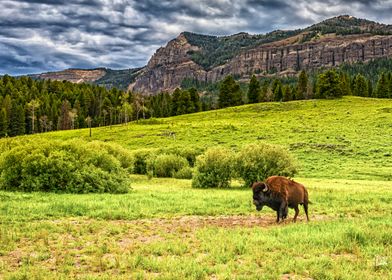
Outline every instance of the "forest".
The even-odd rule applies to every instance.
[[[392,60],[380,59],[366,64],[344,65],[339,68],[315,72],[301,71],[296,77],[257,77],[253,75],[248,83],[241,82],[229,75],[222,81],[214,85],[203,85],[191,82],[184,85],[183,89],[178,88],[172,93],[164,92],[151,96],[147,96],[120,90],[115,88],[109,89],[95,85],[85,84],[74,84],[66,81],[34,80],[28,77],[21,77],[17,78],[6,75],[0,78],[0,137],[12,136],[60,130],[64,130],[112,125],[126,123],[130,121],[154,117],[167,117],[251,103],[275,101],[282,102],[293,100],[335,98],[348,95],[379,98],[392,98],[392,72],[388,71],[392,64]]]

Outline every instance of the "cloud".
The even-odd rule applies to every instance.
[[[305,27],[330,17],[342,14],[349,14],[354,16],[391,24],[392,2],[388,0],[315,0],[300,0],[296,1],[284,0],[160,0],[146,0],[142,1],[134,0],[2,0],[2,7],[0,11],[0,74],[21,74],[60,70],[68,67],[90,68],[101,67],[122,68],[139,67],[145,65],[157,48],[164,45],[183,31],[217,35],[226,35],[241,32],[264,33],[279,29],[293,29]]]

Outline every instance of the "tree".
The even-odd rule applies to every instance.
[[[260,83],[254,74],[251,78],[248,88],[247,96],[248,98],[248,103],[255,103],[259,102],[260,97],[261,93],[261,88]]]
[[[8,119],[6,111],[6,109],[0,107],[0,137],[4,137],[8,135]]]
[[[343,96],[347,96],[352,94],[350,84],[350,79],[347,73],[341,73],[340,76],[340,83],[341,93]]]
[[[380,76],[378,81],[377,84],[375,92],[375,97],[380,98],[386,98],[389,96],[388,91],[389,91],[387,78],[385,73],[382,73]]]
[[[171,114],[172,116],[176,116],[178,111],[178,107],[180,100],[181,94],[181,90],[178,88],[176,88],[173,93],[172,98]]]
[[[242,93],[239,84],[235,82],[234,78],[230,75],[229,74],[222,82],[219,89],[218,104],[220,108],[225,108],[225,107],[241,105],[242,103]]]
[[[61,109],[59,123],[59,129],[63,130],[67,130],[71,129],[71,121],[69,113],[70,109],[70,104],[68,100],[65,100],[62,102]]]
[[[302,70],[299,75],[298,79],[297,88],[295,99],[297,100],[301,100],[304,99],[307,93],[308,79],[308,77],[305,70]]]
[[[191,101],[193,105],[193,109],[192,112],[199,112],[201,109],[201,104],[199,95],[196,89],[192,87],[188,90],[190,95]]]
[[[276,85],[273,91],[273,95],[274,97],[273,96],[274,101],[282,101],[283,97],[282,83],[279,81]]]
[[[292,92],[290,87],[289,85],[285,85],[284,87],[283,85],[282,96],[282,100],[285,101],[289,101],[293,100]]]
[[[353,92],[354,95],[357,96],[365,97],[368,96],[368,85],[366,79],[363,75],[359,74],[357,74],[354,79]]]
[[[32,125],[32,132],[34,135],[35,129],[35,113],[38,108],[39,108],[40,104],[39,100],[37,99],[33,99],[28,103],[28,107],[31,113],[31,117]]]
[[[190,113],[194,110],[192,102],[191,104],[191,99],[190,95],[188,91],[181,91],[177,108],[177,112],[176,115],[180,115]]]
[[[317,91],[316,98],[333,98],[340,97],[342,94],[340,84],[340,80],[338,75],[335,70],[330,70],[318,75],[317,82]]]

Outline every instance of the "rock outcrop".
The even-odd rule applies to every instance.
[[[312,41],[301,43],[297,34],[295,41],[286,39],[244,50],[224,64],[207,70],[193,61],[189,55],[189,51],[196,51],[200,48],[190,45],[183,33],[177,38],[169,42],[166,47],[160,48],[152,57],[131,88],[134,91],[149,94],[153,94],[160,91],[171,91],[180,86],[183,79],[192,79],[204,82],[216,82],[230,74],[238,77],[245,78],[255,73],[261,75],[268,73],[276,73],[282,75],[289,75],[303,69],[309,70],[324,67],[331,67],[338,66],[344,63],[366,62],[376,58],[392,57],[392,35],[385,36],[366,34],[339,36],[332,34]]]
[[[63,81],[64,80],[76,83],[94,82],[94,81],[98,80],[106,75],[106,70],[103,68],[96,69],[67,69],[62,71],[42,73],[43,74],[30,75],[31,77],[41,79],[47,79]]]

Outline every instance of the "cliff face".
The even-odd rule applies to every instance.
[[[184,34],[180,34],[177,38],[169,42],[166,47],[158,49],[152,57],[145,68],[141,72],[134,83],[130,85],[129,89],[143,93],[155,93],[159,91],[172,90],[179,86],[184,79],[189,78],[195,78],[199,80],[204,80],[206,73],[203,68],[190,59],[188,55],[189,51],[197,51],[200,49],[196,46],[192,46],[187,40]]]
[[[56,72],[50,72],[34,75],[30,75],[31,77],[41,79],[47,79],[63,81],[64,80],[76,83],[93,82],[105,76],[107,74],[106,73],[105,69],[91,69],[86,70],[82,69],[69,69],[65,70]]]
[[[264,44],[242,51],[222,65],[207,70],[193,61],[189,53],[199,50],[199,47],[191,45],[183,34],[169,42],[166,47],[158,49],[130,89],[147,94],[155,93],[161,91],[171,91],[180,86],[182,81],[186,78],[206,82],[216,82],[231,74],[242,78],[246,78],[255,73],[262,75],[268,73],[276,73],[282,75],[293,74],[302,69],[310,70],[317,68],[338,66],[343,63],[365,62],[375,58],[392,57],[392,35],[374,35],[366,34],[339,36],[333,34],[300,44],[300,37],[291,38]]]

